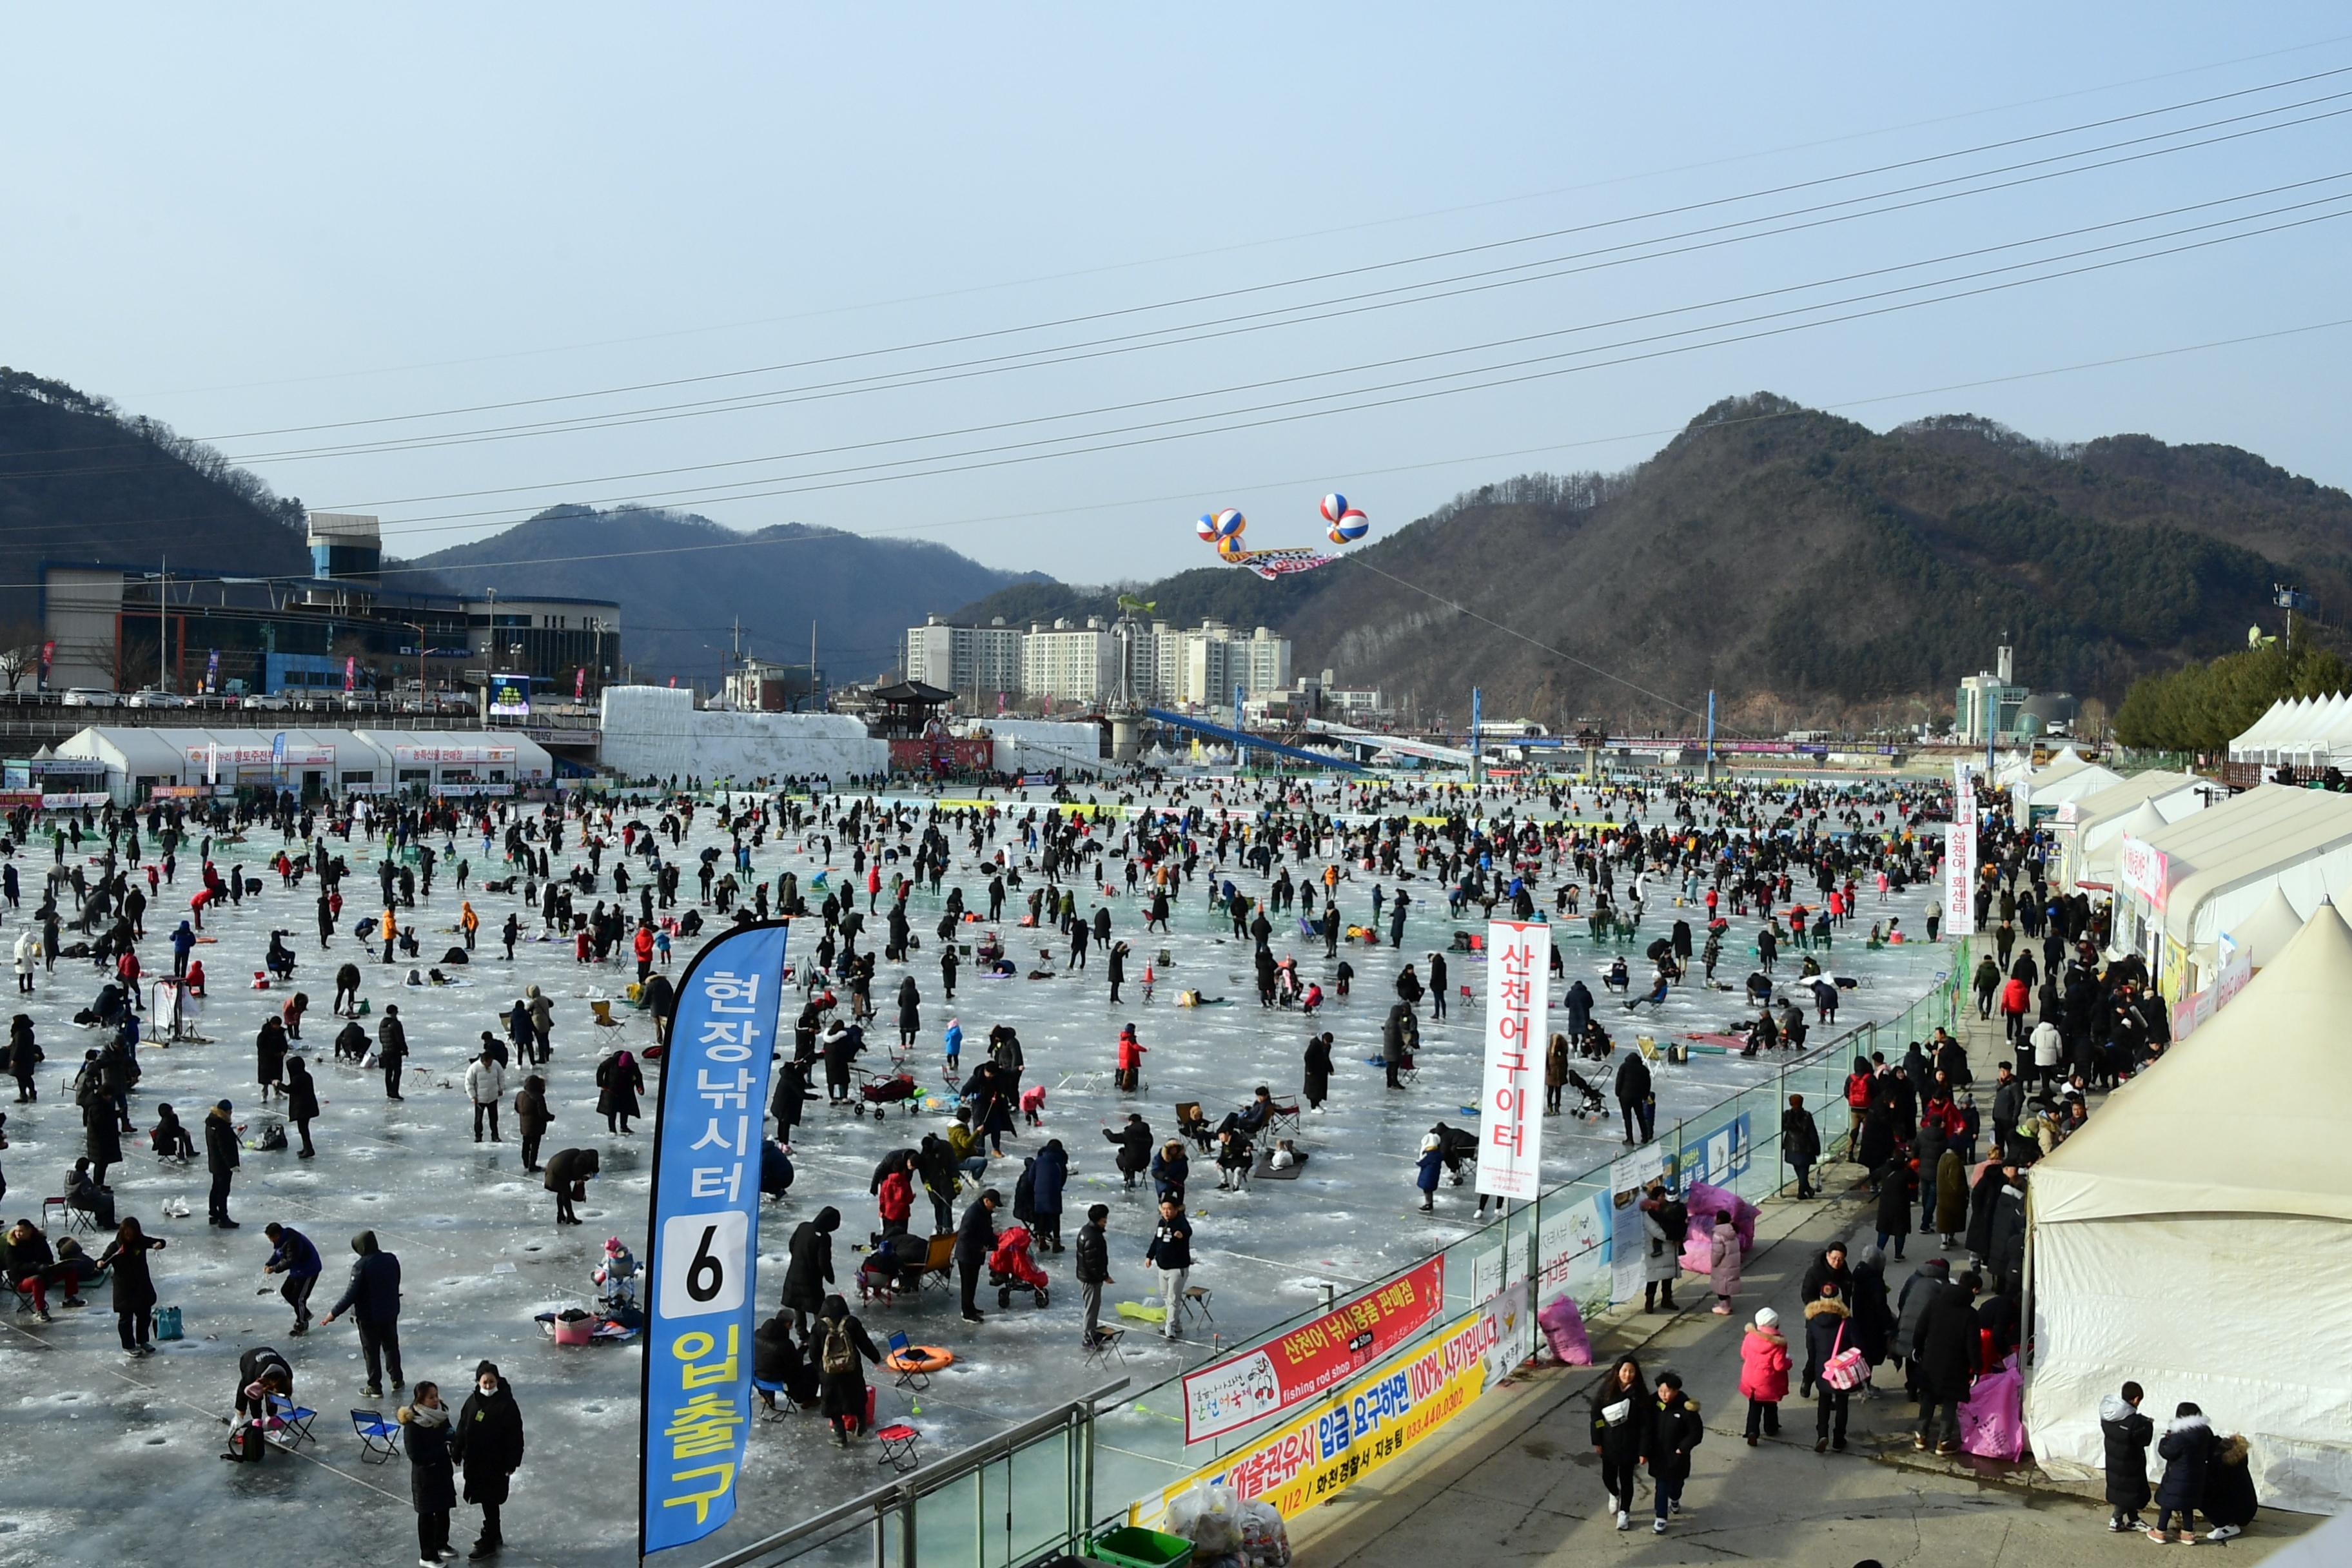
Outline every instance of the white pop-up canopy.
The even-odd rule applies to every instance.
[[[2103,1461],[2098,1405],[2128,1379],[2142,1384],[2160,1430],[2176,1402],[2195,1400],[2220,1430],[2248,1435],[2257,1489],[2266,1506],[2332,1513],[2352,1502],[2352,1060],[2345,1047],[2352,1007],[2352,931],[2332,905],[2323,905],[2232,1002],[2111,1100],[2087,1125],[2033,1169],[2029,1183],[2029,1252],[2036,1358],[2024,1412],[2036,1455],[2053,1473],[2092,1475]]]

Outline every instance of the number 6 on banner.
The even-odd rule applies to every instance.
[[[677,1215],[665,1221],[661,1234],[658,1289],[660,1312],[667,1320],[733,1312],[743,1304],[748,1272],[746,1216],[737,1210]]]

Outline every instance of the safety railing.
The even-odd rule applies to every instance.
[[[1066,1550],[1199,1469],[1254,1444],[1296,1410],[1198,1443],[1184,1442],[1181,1371],[1103,1409],[1098,1403],[1127,1386],[1123,1381],[703,1567],[762,1568],[812,1555],[827,1563],[864,1557],[857,1537],[869,1533],[874,1568],[1019,1568]],[[1939,948],[1951,961],[1927,990],[1894,1019],[1860,1023],[1807,1054],[1780,1063],[1769,1082],[1752,1085],[1659,1131],[1669,1180],[1681,1191],[1698,1180],[1755,1204],[1780,1193],[1789,1181],[1780,1113],[1795,1093],[1815,1115],[1824,1164],[1840,1160],[1846,1138],[1844,1084],[1853,1058],[1885,1049],[1890,1058],[1957,1019],[1969,975],[1969,939]],[[1595,1165],[1443,1247],[1444,1305],[1433,1322],[1394,1348],[1398,1357],[1412,1352],[1491,1296],[1531,1279],[1538,1305],[1571,1294],[1588,1315],[1612,1302],[1612,1160]],[[1242,1343],[1260,1343],[1314,1320],[1328,1309],[1321,1302],[1291,1318],[1261,1327]],[[1426,1256],[1349,1292],[1363,1295],[1425,1265]]]

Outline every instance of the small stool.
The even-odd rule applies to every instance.
[[[1127,1358],[1123,1344],[1126,1331],[1113,1328],[1098,1328],[1094,1338],[1084,1346],[1085,1363],[1097,1365],[1107,1370],[1114,1361],[1125,1365]]]
[[[920,1464],[917,1449],[919,1435],[916,1428],[904,1423],[896,1423],[877,1429],[875,1436],[881,1447],[881,1458],[878,1462],[889,1464],[896,1473],[904,1474],[915,1469]]]
[[[1182,1308],[1188,1312],[1196,1312],[1206,1321],[1213,1325],[1215,1320],[1210,1307],[1211,1291],[1209,1288],[1200,1287],[1188,1287],[1183,1293]]]

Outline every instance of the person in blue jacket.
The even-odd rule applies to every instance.
[[[1444,1141],[1434,1132],[1424,1135],[1422,1141],[1415,1181],[1423,1194],[1421,1211],[1424,1213],[1433,1212],[1433,1197],[1444,1164],[1445,1153]]]
[[[1031,1206],[1034,1215],[1036,1238],[1041,1247],[1058,1253],[1066,1250],[1061,1236],[1061,1216],[1068,1168],[1068,1154],[1059,1139],[1052,1139],[1033,1162]]]

